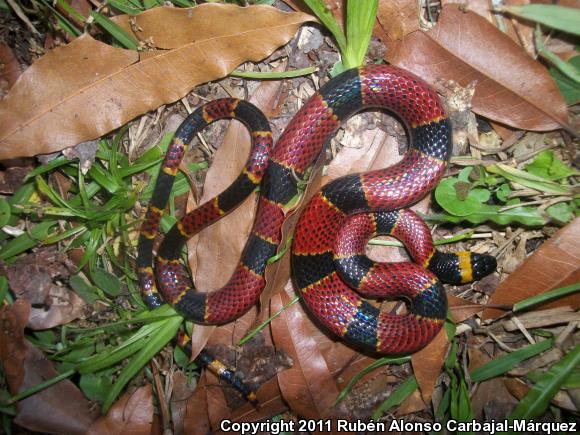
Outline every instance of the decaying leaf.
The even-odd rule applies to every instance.
[[[9,281],[10,287],[17,297],[25,299],[33,306],[28,321],[28,327],[35,329],[49,329],[59,325],[66,324],[83,315],[86,304],[78,295],[67,287],[55,284],[56,279],[67,280],[75,266],[70,264],[66,255],[50,248],[40,248],[37,252],[20,257],[14,264],[0,266],[0,270],[4,270]]]
[[[441,371],[448,349],[449,343],[445,329],[441,329],[438,335],[424,348],[413,354],[411,359],[415,376],[419,385],[422,398],[425,403],[429,403],[436,383]]]
[[[161,24],[154,36],[164,44],[169,44],[170,50],[157,49],[153,52],[146,52],[140,59],[137,52],[114,48],[93,39],[86,33],[65,47],[57,48],[36,62],[26,70],[4,100],[0,101],[0,160],[18,156],[28,156],[53,152],[101,136],[122,125],[136,116],[164,104],[179,100],[196,85],[225,76],[238,65],[249,60],[257,61],[267,56],[290,39],[301,24],[313,18],[303,13],[286,13],[267,6],[253,6],[245,8],[222,4],[208,4],[189,9],[155,8],[143,13],[143,20],[150,19],[155,26]],[[169,41],[178,28],[188,37],[187,42],[174,48]],[[193,17],[203,12],[209,26],[201,26]],[[159,21],[157,14],[177,22]]]
[[[0,354],[0,358],[6,379],[12,392],[15,393],[20,390],[24,374],[24,369],[22,363],[26,356],[27,350],[26,342],[24,338],[24,332],[30,311],[30,304],[24,300],[18,299],[14,304],[3,306],[0,312],[1,317]]]
[[[91,410],[90,403],[70,380],[65,379],[17,403],[17,413],[14,422],[20,426],[33,431],[53,433],[84,434],[95,418],[95,409]],[[12,305],[5,306],[1,313],[2,318],[0,340],[0,358],[11,393],[16,394],[27,390],[59,374],[55,369],[52,363],[45,358],[42,352],[27,341],[24,337],[24,331],[30,310],[30,305],[26,301],[19,299]]]
[[[379,2],[377,14],[377,18],[379,25],[383,31],[391,41],[396,41],[413,32],[419,29],[419,3],[414,0],[405,0],[396,2],[384,1]]]
[[[580,280],[580,246],[578,242],[580,235],[580,218],[576,218],[547,241],[514,272],[499,285],[489,302],[491,304],[511,305],[530,297],[557,288],[576,283]],[[577,310],[580,306],[580,294],[576,294],[561,298],[549,303],[537,306],[544,308],[563,306],[570,306]],[[482,315],[483,319],[495,318],[502,314],[502,311],[495,309],[485,309]]]
[[[521,129],[542,131],[568,127],[568,118],[566,105],[548,71],[508,37],[482,17],[472,12],[464,12],[452,4],[443,8],[437,26],[428,32],[418,31],[391,45],[387,55],[387,61],[413,72],[423,79],[435,85],[439,78],[452,79],[464,87],[474,80],[478,82],[473,100],[473,111],[493,120]]]
[[[306,418],[324,418],[332,415],[331,410],[333,402],[337,398],[339,391],[326,362],[316,342],[311,336],[309,325],[303,319],[304,313],[296,304],[286,310],[272,322],[272,332],[277,345],[283,347],[294,361],[293,367],[280,373],[278,379],[283,396],[295,412]],[[293,291],[288,289],[273,297],[271,301],[272,310],[277,311],[289,302],[293,296]]]
[[[123,434],[142,435],[150,435],[152,431],[153,417],[152,389],[150,385],[146,385],[131,393],[127,393],[113,404],[106,416],[99,418],[90,428],[87,433],[89,435],[119,435]]]

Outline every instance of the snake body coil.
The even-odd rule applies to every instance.
[[[320,154],[325,144],[344,119],[365,108],[383,108],[398,115],[407,127],[411,139],[409,149],[400,162],[389,168],[343,177],[328,184],[310,200],[299,219],[292,248],[292,265],[294,280],[310,310],[327,329],[362,348],[383,353],[413,352],[428,343],[440,329],[446,316],[447,304],[444,290],[437,276],[445,281],[458,283],[481,277],[495,269],[494,257],[466,253],[442,254],[434,250],[428,228],[414,213],[402,209],[419,200],[432,189],[444,173],[450,151],[451,129],[440,100],[434,91],[412,74],[390,66],[374,65],[347,71],[327,83],[298,111],[273,149],[271,132],[263,115],[249,103],[228,99],[214,101],[195,111],[179,128],[166,156],[140,235],[138,270],[144,298],[152,308],[161,304],[155,278],[164,299],[186,318],[203,324],[223,324],[235,319],[257,303],[265,284],[264,274],[267,260],[275,254],[281,241],[281,227],[285,219],[284,206],[298,194],[297,182]],[[193,135],[213,120],[234,117],[246,123],[252,134],[253,149],[249,161],[236,181],[222,193],[185,216],[168,232],[153,260],[152,247],[178,166]],[[180,259],[182,248],[190,237],[234,208],[261,183],[259,206],[256,219],[236,270],[225,286],[208,294],[195,292],[187,271]],[[404,241],[414,261],[387,265],[374,263],[364,255],[365,243],[376,234],[390,234]],[[407,315],[385,314],[362,299],[358,293],[373,297],[404,297],[410,300]]]

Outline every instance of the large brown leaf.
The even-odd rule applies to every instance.
[[[566,105],[548,71],[507,36],[480,16],[472,12],[464,12],[452,4],[443,8],[438,24],[433,30],[427,32],[417,31],[392,44],[387,54],[387,60],[393,64],[408,69],[435,86],[440,79],[451,79],[464,86],[475,80],[479,81],[472,103],[475,112],[488,118],[520,129],[544,131],[563,127],[568,128],[568,118]]]
[[[498,286],[488,304],[511,305],[525,299],[548,291],[557,288],[573,284],[580,281],[580,234],[580,218],[577,218],[560,230],[547,241],[514,272]],[[580,306],[580,294],[577,293],[557,300],[539,305],[542,309],[561,306],[570,306],[577,310]],[[482,315],[482,319],[496,318],[504,312],[497,309],[485,309]]]
[[[90,435],[119,435],[123,434],[140,435],[149,435],[152,433],[153,419],[153,413],[152,390],[150,385],[146,385],[131,393],[127,393],[120,398],[111,408],[106,415],[102,417],[93,424],[87,434]]]
[[[207,4],[190,9],[160,8],[152,9],[137,17],[137,23],[143,22],[148,25],[148,32],[155,35],[154,43],[161,41],[160,49],[168,46],[172,49],[147,52],[139,59],[138,52],[114,48],[93,39],[85,34],[65,47],[57,48],[32,65],[20,78],[4,100],[0,101],[0,160],[18,156],[29,156],[56,151],[103,135],[124,124],[136,116],[164,104],[178,100],[198,84],[223,77],[244,61],[257,61],[267,56],[290,39],[301,24],[313,18],[303,13],[286,13],[267,6],[254,6],[243,8],[231,5]],[[177,44],[170,41],[175,37],[177,29],[181,32]],[[203,14],[203,21],[212,25],[200,25],[198,14]]]
[[[24,336],[24,332],[31,306],[26,301],[19,299],[14,304],[4,307],[0,313],[0,358],[11,393],[16,394],[30,389],[45,381],[58,375],[51,361],[47,360],[41,351],[28,342]],[[69,380],[65,379],[17,403],[17,411],[15,422],[20,426],[33,431],[53,433],[84,434],[95,418],[88,400],[84,397],[79,389]]]
[[[339,392],[335,381],[317,343],[312,337],[308,322],[305,322],[304,314],[296,304],[286,310],[271,323],[272,331],[277,345],[283,347],[294,361],[294,366],[278,375],[278,380],[283,396],[295,412],[304,417],[313,419],[329,417],[331,407]],[[289,289],[271,298],[271,305],[274,312],[279,310],[291,300],[293,296],[293,290]]]

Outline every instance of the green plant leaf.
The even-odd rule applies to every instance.
[[[81,375],[79,383],[80,388],[88,399],[101,403],[103,402],[107,393],[112,387],[112,383],[110,379],[110,374],[100,375],[92,373]]]
[[[470,375],[473,382],[481,382],[501,375],[512,369],[518,364],[523,361],[541,353],[549,349],[553,346],[553,339],[546,339],[501,356],[489,362],[474,370]]]
[[[536,207],[529,206],[513,208],[500,212],[501,206],[483,205],[477,212],[464,216],[456,216],[445,214],[423,215],[424,219],[431,222],[444,222],[459,223],[465,221],[475,224],[479,224],[487,221],[496,223],[502,225],[506,225],[514,223],[519,223],[530,227],[541,226],[546,223],[546,219]]]
[[[364,58],[367,51],[375,22],[378,6],[378,0],[368,0],[364,1],[352,0],[347,0],[346,29],[347,48],[343,60],[344,65],[347,69],[360,66],[364,63]]]
[[[395,389],[389,396],[373,413],[371,419],[377,421],[387,412],[392,408],[400,404],[414,392],[418,388],[418,384],[415,376],[411,376]]]
[[[509,420],[522,419],[532,419],[540,416],[545,412],[549,405],[551,400],[555,395],[571,373],[580,363],[580,345],[576,345],[562,360],[556,363],[544,374],[543,378],[532,387],[528,393],[518,404],[510,416]]]
[[[126,32],[126,31],[107,17],[95,11],[91,11],[91,15],[96,23],[98,24],[117,41],[124,47],[128,49],[135,50],[139,49],[139,44],[137,40]]]
[[[486,166],[485,169],[489,172],[498,174],[509,180],[530,188],[549,193],[554,193],[566,195],[571,193],[570,188],[559,184],[547,179],[512,167],[501,163]]]
[[[557,180],[566,178],[572,175],[579,175],[580,172],[576,171],[569,167],[559,159],[557,158],[552,150],[544,150],[536,156],[536,158],[529,164],[525,166],[526,171],[534,175],[552,180]]]
[[[303,0],[332,34],[337,42],[340,52],[344,55],[347,51],[347,43],[346,38],[341,28],[323,0]]]
[[[79,275],[72,275],[69,279],[69,285],[87,304],[91,305],[95,303],[98,298],[98,292],[95,287],[92,286]]]
[[[580,291],[580,283],[576,283],[571,285],[559,288],[530,297],[515,304],[512,309],[515,312],[523,311],[535,305],[556,299],[575,293]]]
[[[119,278],[115,275],[103,269],[97,268],[90,273],[93,281],[100,289],[110,296],[115,297],[119,295],[121,291],[121,284]]]
[[[435,197],[438,203],[444,210],[453,215],[458,216],[467,216],[478,212],[486,204],[484,204],[490,197],[490,193],[488,190],[479,188],[470,189],[471,184],[461,181],[454,177],[450,177],[441,181],[437,186],[435,190]]]
[[[554,79],[561,93],[565,100],[567,105],[574,105],[580,102],[580,84],[561,72],[558,68],[552,67],[550,69],[550,73]],[[580,72],[580,55],[578,55],[569,60],[567,63],[576,70]]]
[[[570,222],[574,217],[575,206],[571,203],[561,202],[546,208],[546,211],[550,217],[557,221],[564,223]]]
[[[536,4],[528,4],[528,5],[504,7],[501,10],[528,20],[540,23],[552,28],[576,35],[580,37],[580,10],[575,8],[571,8],[554,5]]]
[[[4,227],[3,226],[8,224],[10,220],[11,216],[11,207],[8,201],[4,198],[0,198],[0,227]]]

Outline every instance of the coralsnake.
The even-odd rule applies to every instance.
[[[224,324],[240,316],[256,303],[265,285],[264,273],[268,259],[276,254],[281,238],[281,228],[285,218],[284,206],[298,194],[297,180],[303,178],[343,120],[365,108],[384,109],[395,114],[407,128],[410,144],[401,161],[388,168],[343,177],[330,182],[312,197],[302,212],[295,231],[291,257],[293,279],[306,306],[325,328],[363,350],[388,354],[414,352],[428,343],[439,332],[447,313],[447,300],[441,282],[464,283],[481,277],[495,270],[496,262],[492,256],[467,253],[445,254],[435,251],[427,225],[414,213],[405,209],[432,190],[445,171],[451,148],[451,128],[443,106],[435,91],[411,73],[391,66],[371,65],[346,71],[328,82],[298,111],[274,146],[268,121],[252,104],[235,99],[219,99],[196,109],[178,128],[166,154],[141,228],[138,251],[138,273],[144,301],[152,308],[168,302],[187,319],[204,324]],[[193,136],[215,120],[233,117],[243,122],[251,132],[253,150],[241,174],[225,191],[186,215],[166,234],[154,259],[153,244],[180,163]],[[227,284],[220,289],[207,293],[195,292],[186,267],[181,260],[182,248],[189,238],[236,207],[260,185],[260,194],[257,215],[239,263]],[[377,264],[364,255],[366,241],[377,234],[391,234],[404,242],[414,262]],[[359,295],[383,298],[402,297],[409,301],[406,314],[393,314],[382,312]]]

